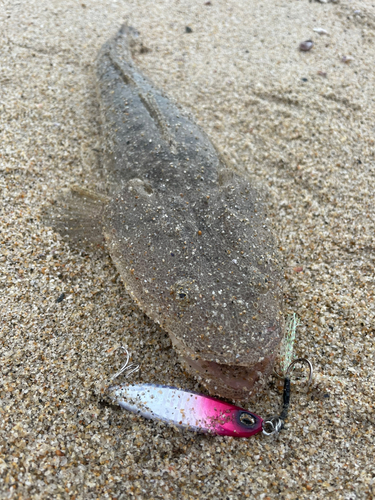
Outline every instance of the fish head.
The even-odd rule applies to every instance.
[[[244,179],[233,175],[229,182],[190,194],[169,189],[167,195],[161,185],[144,179],[133,179],[116,195],[107,208],[104,222],[105,234],[111,255],[129,292],[145,313],[167,331],[185,366],[189,371],[199,376],[212,393],[228,397],[238,397],[250,392],[271,369],[283,334],[282,295],[282,274],[273,236],[264,212],[264,204],[258,192]]]

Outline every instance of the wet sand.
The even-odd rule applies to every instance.
[[[0,251],[1,306],[0,498],[41,499],[151,498],[363,499],[375,496],[374,266],[375,118],[375,8],[370,1],[313,2],[294,0],[288,2],[231,0],[206,2],[82,1],[5,2],[1,8],[0,129],[1,246]],[[142,368],[134,380],[172,385],[204,392],[202,385],[182,371],[167,334],[150,321],[130,300],[105,249],[91,255],[73,247],[41,221],[41,213],[56,197],[60,189],[77,184],[93,189],[101,187],[100,161],[101,135],[95,84],[95,57],[100,47],[126,21],[140,31],[145,50],[135,54],[135,62],[159,87],[192,113],[232,167],[269,189],[270,210],[285,261],[285,315],[295,312],[303,324],[297,330],[296,355],[310,358],[317,373],[309,392],[294,384],[288,428],[273,438],[259,435],[248,440],[192,434],[136,417],[104,402],[102,392],[122,360],[116,347],[126,345]],[[282,395],[277,381],[272,378],[261,396],[240,403],[261,416],[278,413]],[[299,43],[311,39],[315,44],[309,52],[298,51]],[[313,29],[324,29],[330,34],[320,34]]]

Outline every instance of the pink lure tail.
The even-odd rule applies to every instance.
[[[187,391],[177,388],[151,384],[113,386],[109,389],[112,399],[125,409],[149,419],[157,419],[176,426],[198,432],[241,437],[249,437],[262,431],[263,425],[262,418],[242,408],[202,394]]]

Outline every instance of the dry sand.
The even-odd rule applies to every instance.
[[[375,0],[319,3],[306,0],[212,0],[208,6],[204,1],[29,0],[21,2],[5,0],[0,7],[1,211],[1,385],[0,498],[44,499],[149,498],[363,499],[375,497],[374,432],[374,306],[375,78]],[[99,166],[100,132],[95,87],[94,60],[100,46],[126,20],[141,32],[143,43],[151,51],[136,55],[136,63],[159,86],[193,113],[232,166],[269,186],[271,211],[285,257],[286,291],[285,313],[296,312],[304,323],[297,332],[296,355],[310,357],[316,369],[315,383],[308,393],[295,389],[287,430],[270,439],[262,435],[246,440],[184,433],[158,423],[146,421],[100,402],[102,389],[121,361],[114,347],[126,344],[143,368],[135,380],[162,383],[203,391],[201,385],[182,371],[167,335],[151,322],[130,300],[106,252],[88,255],[72,247],[40,221],[41,207],[53,200],[59,189],[77,183],[91,188],[100,184]],[[280,391],[272,380],[261,397],[241,403],[262,416],[279,411]],[[299,43],[312,38],[314,46],[310,52],[299,52]],[[313,28],[325,29],[330,35],[316,33]],[[64,291],[66,299],[55,303]]]

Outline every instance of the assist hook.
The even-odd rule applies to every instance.
[[[291,381],[290,375],[292,370],[296,364],[301,363],[306,363],[309,368],[309,375],[307,383],[307,386],[309,386],[312,380],[313,376],[313,367],[311,362],[306,358],[300,358],[293,361],[289,366],[285,374],[283,394],[283,405],[281,413],[279,416],[274,416],[264,421],[263,426],[263,433],[266,435],[271,435],[277,433],[284,427],[287,417],[290,403]]]

